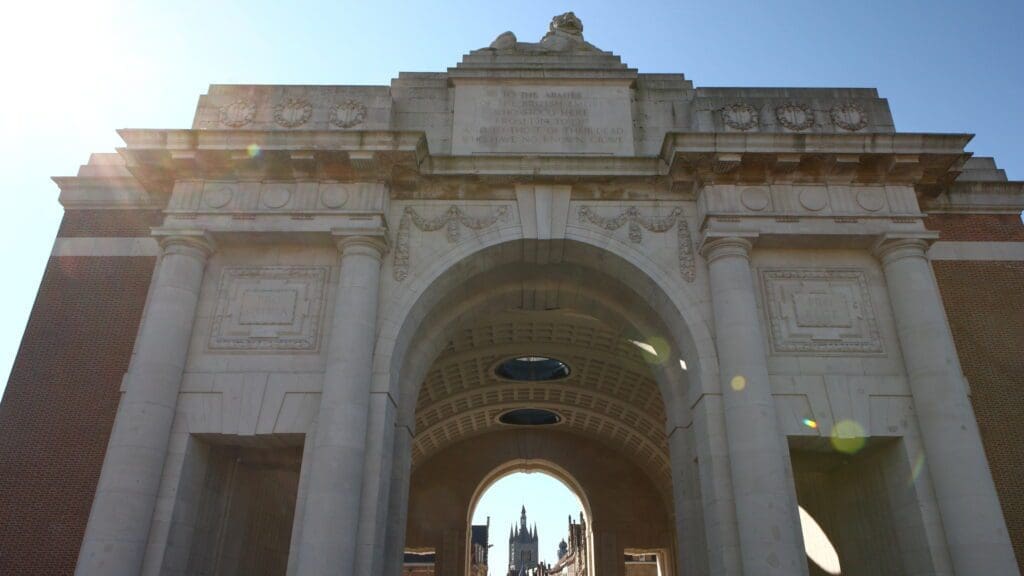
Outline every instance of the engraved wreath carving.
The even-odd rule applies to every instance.
[[[408,274],[410,255],[409,235],[411,226],[425,232],[432,232],[444,228],[446,232],[446,237],[449,244],[457,244],[461,239],[461,228],[465,227],[477,231],[490,227],[500,221],[507,222],[509,210],[507,206],[501,206],[484,217],[476,217],[468,215],[458,205],[451,205],[443,214],[429,219],[422,216],[412,206],[407,206],[404,210],[399,226],[394,257],[393,277],[398,281],[404,280]]]
[[[758,111],[748,104],[740,102],[725,106],[722,110],[722,115],[724,123],[729,127],[737,130],[744,131],[750,130],[757,127],[759,122]]]
[[[220,120],[222,124],[234,128],[240,128],[245,126],[252,122],[255,116],[256,110],[256,106],[251,101],[244,99],[239,99],[220,109]]]
[[[695,278],[695,266],[694,249],[688,225],[685,219],[683,210],[679,207],[674,208],[667,216],[661,218],[643,215],[638,207],[630,206],[615,217],[606,217],[596,213],[590,206],[580,206],[579,211],[580,222],[587,221],[609,231],[614,231],[628,224],[629,239],[634,243],[642,243],[642,230],[647,230],[654,233],[661,233],[666,232],[675,226],[677,231],[678,241],[678,261],[681,274],[686,282],[692,282]]]
[[[278,125],[289,128],[294,128],[303,125],[311,118],[313,109],[312,104],[308,101],[304,99],[294,98],[290,98],[274,106],[274,120]]]
[[[813,111],[807,106],[800,103],[793,102],[781,105],[776,108],[776,117],[779,123],[791,131],[803,131],[809,129],[814,125],[815,119]]]
[[[835,125],[847,131],[858,131],[864,128],[868,125],[868,120],[867,115],[862,107],[854,103],[844,103],[833,107],[830,111],[830,117]]]
[[[367,113],[367,109],[365,105],[358,101],[352,99],[348,99],[333,106],[330,111],[329,119],[332,124],[341,128],[351,128],[361,123],[365,120]]]

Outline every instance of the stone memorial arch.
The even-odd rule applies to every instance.
[[[94,154],[76,177],[57,178],[66,215],[0,411],[0,573],[400,575],[406,549],[431,550],[437,575],[464,576],[468,571],[470,513],[483,490],[501,476],[519,470],[548,472],[576,491],[586,509],[591,576],[625,575],[624,553],[654,553],[664,575],[823,575],[806,557],[799,509],[814,517],[837,551],[843,574],[1015,574],[1024,547],[1021,414],[1024,334],[1024,182],[1009,182],[993,161],[965,151],[970,135],[898,133],[885,100],[872,89],[697,88],[680,74],[643,74],[584,40],[582,23],[570,13],[556,17],[540,42],[521,42],[509,31],[444,73],[403,73],[388,86],[213,86],[201,97],[191,130],[120,130],[126,145],[114,154]]]

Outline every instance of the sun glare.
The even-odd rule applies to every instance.
[[[6,130],[47,129],[50,123],[62,131],[112,131],[104,106],[120,89],[119,83],[139,81],[140,66],[133,64],[132,50],[124,46],[125,34],[118,31],[115,18],[120,10],[113,0],[93,0],[89,2],[16,2],[4,12],[9,23],[19,22],[6,28],[0,40],[0,48],[6,53],[32,56],[8,58],[5,63],[4,75],[18,90],[5,90],[0,93],[0,119]],[[35,114],[25,114],[25,110],[46,110],[45,118]]]
[[[838,554],[831,542],[818,523],[804,508],[800,506],[799,513],[806,553],[813,563],[830,575],[840,575],[841,571]]]

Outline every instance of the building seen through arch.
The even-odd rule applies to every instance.
[[[532,529],[527,526],[527,516],[526,507],[522,506],[520,524],[510,528],[509,541],[509,556],[508,560],[509,576],[518,576],[536,573],[540,559],[536,524],[533,525]]]
[[[559,544],[556,562],[548,568],[547,572],[552,576],[584,576],[588,574],[588,547],[586,521],[581,512],[577,521],[570,516],[568,520],[567,535]]]
[[[212,85],[200,98],[190,129],[120,129],[124,147],[92,155],[76,176],[56,178],[65,214],[0,409],[0,573],[104,575],[477,575],[507,568],[486,549],[496,535],[474,528],[471,514],[486,489],[509,473],[538,471],[554,476],[578,496],[583,515],[567,527],[565,552],[553,566],[539,566],[536,533],[522,519],[508,565],[572,576],[1016,574],[1024,551],[1024,426],[1024,354],[1024,183],[1009,181],[993,159],[972,156],[969,135],[899,131],[887,101],[871,88],[719,88],[698,86],[682,74],[643,73],[585,39],[582,21],[566,12],[535,42],[505,32],[443,72],[402,73],[387,86]]]

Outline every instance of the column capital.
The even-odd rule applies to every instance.
[[[897,236],[886,235],[879,238],[872,247],[872,254],[881,261],[883,265],[905,258],[912,257],[926,259],[927,248],[937,239],[937,232],[921,234]]]
[[[381,227],[361,230],[334,230],[331,234],[337,248],[342,255],[354,254],[358,253],[368,255],[381,260],[388,251],[389,247],[388,237],[385,229]]]
[[[705,236],[699,248],[701,254],[709,264],[720,257],[735,256],[748,259],[753,246],[752,240],[756,239],[756,236],[736,235],[718,237],[712,236]]]
[[[153,228],[152,234],[157,240],[162,249],[164,254],[179,253],[195,257],[205,262],[216,250],[216,244],[211,235],[205,231],[197,230],[177,230],[162,228]]]

